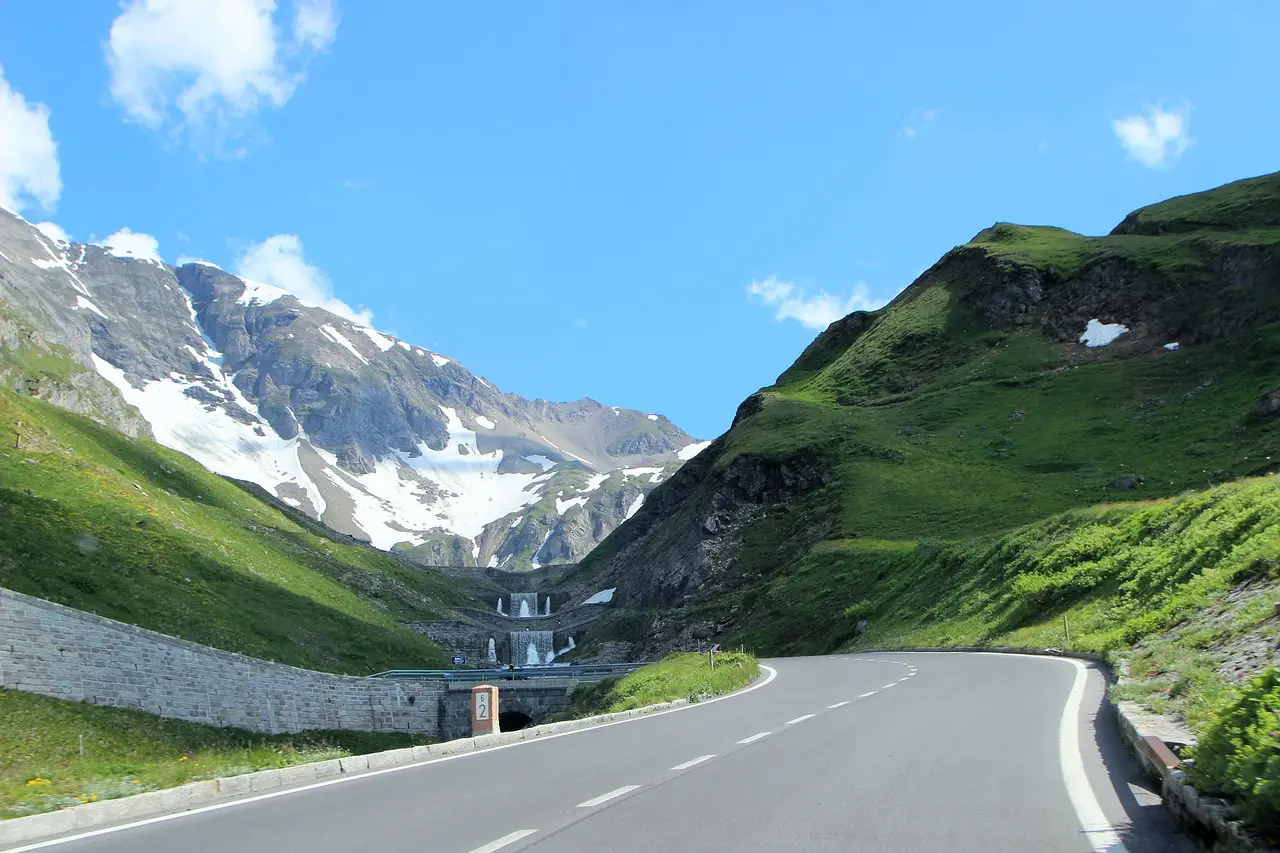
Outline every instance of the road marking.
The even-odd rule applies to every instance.
[[[679,771],[686,770],[703,762],[715,757],[715,754],[707,754],[675,766],[676,767],[669,768],[674,771]]]
[[[788,721],[783,725],[793,725],[802,722],[811,718],[815,716],[814,714],[807,714]]]
[[[1061,771],[1073,806],[1086,836],[1097,853],[1127,853],[1127,849],[1104,813],[1088,780],[1079,746],[1078,724],[1088,673],[1084,664],[1075,660],[1058,658],[1076,666],[1076,675],[1061,716],[1059,738]]]
[[[455,760],[470,758],[498,751],[580,734],[698,708],[740,696],[766,686],[776,679],[778,670],[761,663],[759,668],[769,673],[764,679],[741,690],[721,696],[674,708],[561,733],[546,735],[423,761],[346,776],[314,783],[154,817],[8,849],[2,853],[25,853],[155,824],[336,785]]]
[[[839,708],[845,705],[849,704],[849,701],[842,701],[828,706],[827,705],[828,709],[834,709]]]
[[[857,698],[866,698],[874,695],[880,691],[873,690],[862,694]]]
[[[897,682],[893,682],[883,685],[881,689],[886,689],[891,688],[891,687],[896,685]]]
[[[531,829],[516,831],[494,841],[470,851],[470,853],[494,853],[502,848],[507,846],[528,836],[533,834],[537,831]]]
[[[635,790],[641,787],[640,785],[630,785],[621,787],[597,797],[578,804],[577,808],[587,808],[594,807]]]
[[[1076,676],[1064,707],[1059,730],[1059,759],[1061,772],[1072,804],[1085,835],[1096,853],[1129,853],[1127,848],[1106,816],[1087,777],[1079,744],[1078,723],[1089,671],[1084,663],[1075,659],[1052,656],[1028,655],[1004,652],[949,652],[955,654],[983,655],[1054,660],[1066,663],[1076,668]]]
[[[741,740],[736,743],[740,744],[749,744],[769,735],[771,731],[764,731],[766,732],[761,732]]]

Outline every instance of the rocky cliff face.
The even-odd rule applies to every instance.
[[[185,452],[218,473],[254,483],[337,530],[433,563],[521,568],[578,560],[639,507],[650,490],[703,447],[664,417],[583,400],[560,404],[503,393],[453,360],[306,304],[280,289],[239,278],[208,264],[189,264],[176,269],[155,258],[53,239],[18,217],[0,210],[0,376],[10,385]]]

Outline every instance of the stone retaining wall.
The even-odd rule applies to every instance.
[[[0,588],[0,687],[95,704],[128,708],[199,723],[271,733],[319,729],[422,732],[438,737],[443,683],[424,681],[388,681],[322,673],[269,662],[204,646]]]

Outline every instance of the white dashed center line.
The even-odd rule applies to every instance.
[[[588,808],[597,806],[642,787],[638,785],[630,785],[621,787],[592,799],[578,804],[577,808]]]
[[[710,759],[715,757],[715,754],[707,754],[675,766],[676,767],[669,768],[674,771],[680,771],[688,769]]]
[[[739,744],[749,744],[765,737],[771,734],[770,730],[769,731],[761,732],[736,742]]]
[[[849,701],[841,701],[828,706],[827,705],[828,709],[834,709],[839,708],[845,705],[849,704]]]
[[[896,685],[897,682],[893,682],[883,685],[881,689],[886,689],[891,688],[891,687]]]
[[[480,847],[474,849],[469,853],[494,853],[502,848],[507,846],[528,836],[534,834],[536,830],[528,829],[526,830],[519,830]]]
[[[866,698],[874,695],[879,692],[876,690],[872,690],[860,695],[858,698]]]
[[[811,718],[815,716],[814,714],[807,714],[788,721],[783,725],[793,725],[802,722]]]

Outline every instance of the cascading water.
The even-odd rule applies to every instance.
[[[537,593],[513,593],[510,597],[510,609],[512,617],[527,618],[531,618],[537,615]]]
[[[551,600],[548,595],[544,600],[543,615],[548,617],[551,613]]]
[[[492,663],[497,663],[496,646],[495,639],[491,636],[488,640],[487,649],[487,662]]]
[[[513,663],[536,666],[544,664],[548,659],[548,655],[554,657],[553,638],[553,631],[522,631],[510,633],[511,659]]]
[[[503,609],[502,597],[499,597],[497,601],[497,606],[496,604],[498,614],[502,615],[506,615]]]

